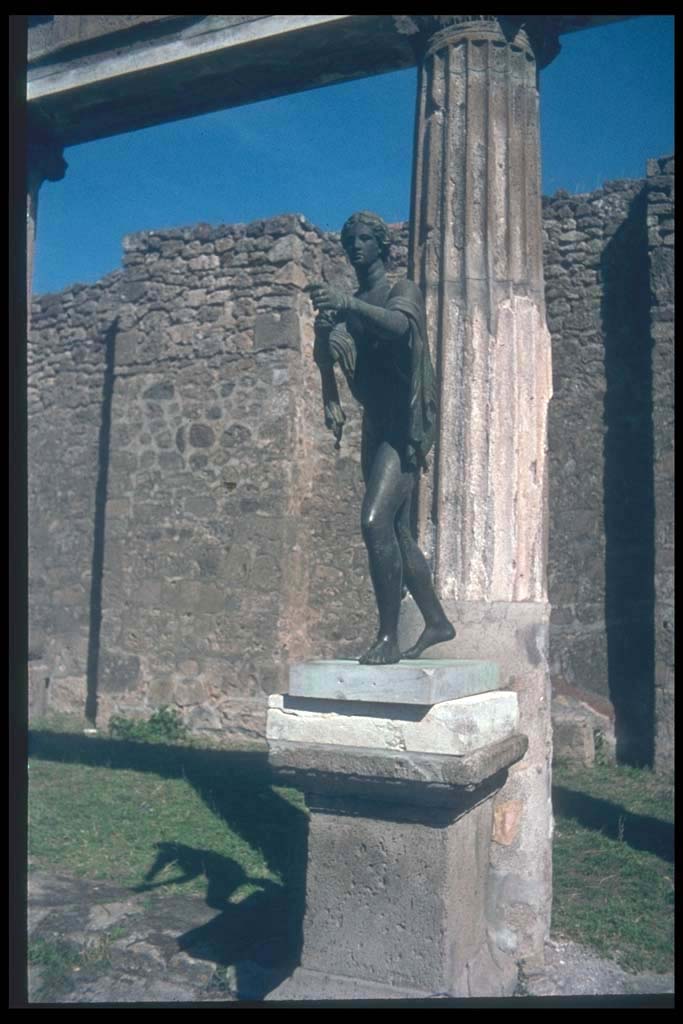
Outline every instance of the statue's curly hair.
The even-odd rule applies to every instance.
[[[388,262],[391,238],[388,226],[379,215],[369,211],[360,211],[351,215],[345,222],[341,231],[341,240],[343,247],[347,248],[348,235],[352,227],[358,224],[363,224],[370,228],[380,249],[380,255],[383,261]]]

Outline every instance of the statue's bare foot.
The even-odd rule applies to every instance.
[[[454,627],[449,621],[444,619],[443,623],[436,626],[426,626],[423,632],[415,644],[408,650],[401,654],[401,658],[406,659],[417,659],[422,653],[426,649],[434,645],[448,641],[454,638],[456,634]]]
[[[377,665],[398,663],[401,657],[399,647],[396,639],[386,636],[381,636],[370,648],[365,654],[358,659],[360,664]]]

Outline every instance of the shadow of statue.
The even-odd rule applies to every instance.
[[[251,876],[234,860],[212,851],[193,847],[177,842],[158,842],[156,858],[146,874],[144,882],[133,889],[140,894],[173,885],[181,885],[202,878],[206,880],[206,904],[220,912],[213,919],[178,936],[176,941],[179,948],[193,957],[226,967],[234,965],[235,995],[259,999],[289,975],[298,961],[298,950],[291,934],[289,909],[290,895],[283,886],[261,876]],[[163,880],[155,880],[169,868],[177,868],[176,872]]]
[[[147,892],[205,877],[207,905],[220,912],[213,920],[178,937],[178,946],[194,956],[222,965],[240,963],[261,965],[264,971],[251,970],[249,998],[258,998],[289,974],[299,960],[302,941],[301,930],[304,910],[308,820],[306,814],[274,789],[265,751],[208,750],[178,745],[145,743],[40,731],[30,733],[30,755],[35,758],[57,762],[105,766],[113,770],[147,771],[166,779],[185,778],[211,810],[260,855],[272,876],[281,879],[281,883],[249,874],[237,862],[214,851],[191,847],[181,842],[157,842],[156,856],[136,892]],[[174,866],[178,869],[171,877],[160,879],[161,873]],[[239,900],[239,888],[258,886]]]

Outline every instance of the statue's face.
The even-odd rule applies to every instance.
[[[372,229],[363,223],[357,223],[350,228],[345,238],[345,250],[352,265],[357,268],[370,266],[381,258],[381,251]]]

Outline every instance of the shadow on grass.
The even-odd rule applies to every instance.
[[[249,998],[258,998],[290,973],[299,961],[301,950],[307,852],[307,816],[274,791],[265,751],[206,750],[175,745],[144,743],[42,731],[30,732],[29,753],[35,759],[154,773],[162,778],[187,780],[213,812],[263,856],[268,868],[282,879],[282,886],[261,878],[251,878],[235,861],[212,851],[197,849],[178,843],[157,843],[157,856],[138,892],[144,892],[203,876],[207,878],[207,903],[220,914],[207,924],[178,937],[178,945],[192,955],[222,965],[253,959],[267,970],[262,978],[251,979]],[[247,883],[260,888],[239,903],[229,904],[230,896]],[[178,874],[161,882],[154,881],[161,871],[175,863]]]
[[[674,862],[674,828],[672,824],[653,817],[635,814],[626,810],[623,806],[560,786],[553,786],[553,809],[558,817],[571,819],[588,828],[596,830],[613,839],[621,839],[635,850],[650,852],[667,861]]]

